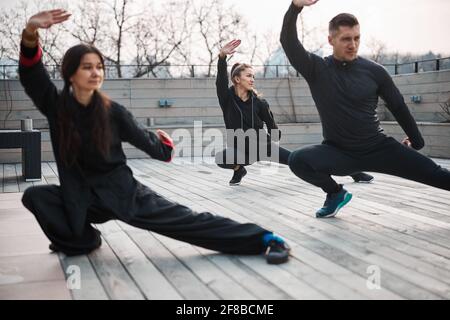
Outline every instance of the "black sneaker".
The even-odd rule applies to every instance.
[[[369,183],[373,182],[374,178],[374,177],[368,174],[362,172],[352,175],[351,176],[355,182],[356,183]]]
[[[56,246],[55,244],[51,243],[49,246],[49,251],[50,249],[53,253],[54,251],[55,253],[60,251]]]
[[[231,187],[232,186],[235,186],[240,185],[242,179],[247,173],[247,172],[244,166],[240,166],[240,167],[236,172],[235,170],[232,178],[229,183]]]
[[[290,247],[284,242],[280,242],[275,240],[271,240],[268,245],[265,254],[266,260],[268,264],[280,264],[285,263],[287,262],[289,257]]]

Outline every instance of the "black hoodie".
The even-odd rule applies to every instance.
[[[223,112],[225,125],[227,129],[243,129],[243,132],[253,128],[258,131],[258,130],[263,129],[264,122],[270,135],[272,129],[278,129],[268,103],[266,100],[258,98],[253,92],[249,92],[250,98],[245,102],[240,99],[236,94],[233,86],[229,88],[229,84],[226,58],[218,58],[218,72],[216,82],[217,94],[220,106]]]

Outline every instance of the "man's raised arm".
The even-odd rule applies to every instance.
[[[282,29],[280,37],[280,41],[287,57],[294,68],[307,80],[312,78],[314,67],[314,57],[307,51],[305,49],[298,39],[297,28],[297,19],[298,15],[302,10],[304,6],[309,6],[314,4],[319,0],[293,0],[289,8],[284,17]]]

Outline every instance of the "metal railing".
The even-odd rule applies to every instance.
[[[417,73],[431,71],[435,71],[446,70],[450,69],[450,56],[445,58],[441,58],[424,60],[408,62],[387,64],[383,64],[392,74],[396,75],[400,74],[413,73]]]
[[[132,78],[153,78],[162,79],[185,78],[202,78],[215,77],[217,72],[217,65],[160,65],[156,66],[152,65],[128,65],[120,65],[120,71],[121,77],[119,77],[119,70],[117,66],[108,64],[105,68],[105,76],[107,79]],[[446,70],[450,69],[450,57],[442,58],[417,61],[400,63],[384,64],[387,70],[393,75],[433,71]],[[272,78],[299,77],[299,73],[290,65],[253,65],[255,72],[256,78]],[[0,79],[18,79],[18,65],[0,65]],[[52,79],[60,79],[59,65],[45,65]]]
[[[117,66],[113,65],[105,65],[105,78],[109,79],[146,78],[168,79],[181,78],[206,78],[215,77],[217,73],[217,66],[199,65],[160,65],[156,66],[150,65],[137,65],[128,64],[120,66],[120,71],[121,77],[119,77],[119,70]],[[261,78],[277,78],[289,76],[299,76],[298,72],[290,65],[253,65],[256,77]],[[0,65],[0,79],[18,79],[18,65]],[[61,79],[59,65],[44,65],[52,79]],[[229,65],[229,70],[232,68]]]

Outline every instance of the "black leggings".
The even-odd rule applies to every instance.
[[[239,161],[237,160],[239,153],[238,149],[234,149],[234,160],[230,162],[226,162],[227,151],[231,149],[224,149],[224,150],[216,154],[215,160],[217,165],[222,168],[227,169],[235,169],[236,165],[246,166],[250,165],[257,161],[265,160],[270,161],[274,161],[274,159],[266,158],[261,159],[258,154],[256,161],[249,159],[248,152],[245,155],[245,161]],[[271,145],[271,152],[279,152],[278,163],[288,165],[289,163],[289,159],[292,152],[273,143]],[[361,172],[357,171],[350,174],[355,180]]]
[[[258,161],[277,161],[278,163],[288,165],[288,161],[291,151],[287,150],[272,142],[270,145],[270,149],[264,155],[260,155],[258,150],[257,154],[253,158],[249,156],[248,147],[246,151],[241,151],[236,148],[227,148],[222,151],[217,153],[215,157],[215,161],[218,166],[225,169],[234,169],[237,165],[246,166],[250,165]],[[235,157],[231,156],[231,161],[227,161],[227,152],[234,152],[234,156]],[[278,157],[274,157],[275,154],[276,156],[278,151]]]
[[[450,171],[441,167],[427,157],[389,137],[368,151],[363,153],[346,151],[326,144],[308,146],[293,152],[289,159],[289,168],[300,178],[316,186],[321,188],[327,193],[332,193],[337,192],[340,188],[336,181],[331,178],[331,175],[342,176],[350,175],[362,171],[369,171],[382,173],[400,177],[429,185],[446,190],[450,190]]]

